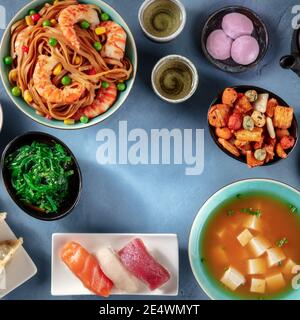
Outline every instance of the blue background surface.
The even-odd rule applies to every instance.
[[[84,187],[80,203],[70,216],[58,222],[46,222],[36,221],[22,212],[13,202],[7,194],[1,182],[0,187],[0,209],[9,212],[8,222],[17,235],[25,237],[25,247],[38,267],[38,273],[35,277],[6,297],[6,299],[54,299],[50,293],[51,271],[51,234],[58,232],[177,233],[180,241],[180,289],[178,299],[207,299],[193,277],[189,264],[187,251],[189,232],[195,215],[205,200],[219,188],[236,180],[254,177],[273,178],[300,188],[299,176],[300,172],[299,163],[300,152],[298,147],[289,159],[273,166],[250,170],[244,165],[230,158],[215,146],[209,134],[206,123],[206,115],[210,101],[226,86],[242,84],[251,84],[263,87],[276,93],[293,106],[299,119],[299,101],[300,80],[294,73],[280,69],[278,62],[281,56],[290,52],[292,6],[300,2],[295,0],[210,1],[182,0],[186,7],[188,19],[185,29],[177,39],[167,44],[155,44],[144,37],[138,24],[137,13],[142,0],[106,0],[120,13],[131,28],[136,40],[139,56],[139,66],[135,85],[128,99],[118,112],[101,124],[88,129],[70,132],[51,129],[37,124],[20,112],[10,101],[0,83],[0,100],[4,110],[4,125],[1,133],[0,144],[1,152],[7,143],[17,135],[33,130],[45,131],[60,138],[71,148],[78,159],[82,170]],[[118,125],[120,120],[128,120],[128,129],[141,128],[149,131],[154,128],[178,128],[205,129],[205,169],[201,176],[185,176],[185,166],[175,165],[133,165],[99,166],[96,161],[96,151],[99,145],[95,138],[99,129],[110,128],[118,132]],[[199,47],[199,39],[202,26],[207,16],[215,10],[230,4],[244,5],[256,11],[266,22],[270,35],[270,47],[266,56],[256,69],[247,73],[235,75],[227,74],[216,69],[205,60]],[[158,99],[152,91],[150,80],[151,70],[157,60],[166,54],[180,53],[195,62],[201,80],[197,92],[188,102],[180,105],[170,105]],[[28,2],[24,0],[1,0],[0,4],[7,8],[7,22],[11,19],[18,9]],[[94,299],[94,297],[79,297],[83,299]]]

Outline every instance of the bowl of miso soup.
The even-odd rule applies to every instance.
[[[250,179],[236,182],[225,187],[218,191],[206,201],[196,216],[191,231],[189,242],[189,257],[194,276],[204,291],[212,300],[300,300],[300,252],[299,248],[300,240],[300,192],[290,186],[274,180],[264,179]]]

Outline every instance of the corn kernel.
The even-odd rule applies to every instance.
[[[28,103],[30,104],[33,100],[33,99],[29,91],[30,90],[25,90],[24,95],[24,100]]]
[[[29,26],[33,26],[34,24],[33,20],[32,20],[31,16],[26,16],[25,19],[27,25]]]
[[[12,70],[9,75],[10,75],[11,80],[15,82],[17,81],[18,74],[17,70]]]
[[[74,119],[65,119],[64,122],[64,124],[68,125],[72,125],[76,122],[75,121]]]
[[[56,19],[51,19],[50,21],[52,26],[55,26],[57,23]]]
[[[75,64],[77,64],[78,65],[81,61],[80,57],[77,56],[75,59]]]
[[[61,63],[59,63],[54,69],[53,71],[53,75],[57,76],[61,74],[62,70],[63,67]]]
[[[95,29],[95,33],[98,35],[101,35],[105,33],[106,32],[106,28],[104,27],[98,27]]]

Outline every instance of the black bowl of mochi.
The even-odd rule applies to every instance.
[[[202,30],[201,42],[202,50],[206,58],[216,67],[226,72],[236,73],[248,71],[258,65],[265,55],[268,48],[268,31],[262,19],[253,11],[247,8],[239,6],[230,6],[221,9],[210,15]]]

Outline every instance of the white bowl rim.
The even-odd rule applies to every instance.
[[[103,5],[108,7],[128,29],[127,34],[129,37],[132,44],[133,55],[135,58],[135,62],[133,66],[133,73],[131,79],[130,77],[131,82],[130,86],[125,92],[123,97],[123,101],[118,107],[114,108],[114,105],[110,108],[104,113],[96,117],[94,122],[89,122],[79,127],[71,126],[60,127],[55,125],[55,121],[50,122],[46,123],[33,116],[28,112],[22,108],[15,102],[11,92],[6,86],[4,80],[4,73],[1,68],[0,77],[2,81],[5,90],[10,98],[11,102],[22,112],[28,117],[34,121],[38,123],[47,127],[56,129],[65,130],[78,130],[88,128],[98,124],[102,122],[108,118],[120,109],[127,99],[130,93],[133,88],[136,78],[138,62],[138,56],[137,49],[134,37],[132,32],[129,26],[116,9],[115,9],[103,0],[94,0],[100,2],[99,6]],[[12,25],[15,23],[16,17],[33,6],[37,0],[31,0],[30,2],[20,8],[14,15],[11,19],[4,32],[0,44],[0,53],[4,44],[4,40],[10,32]],[[44,4],[46,4],[48,0],[44,0]],[[77,1],[80,3],[80,0]]]
[[[180,9],[182,15],[182,19],[181,23],[179,27],[175,32],[168,36],[162,37],[155,36],[147,31],[144,25],[143,18],[143,14],[146,8],[157,0],[145,0],[142,4],[139,9],[138,16],[140,26],[145,34],[151,39],[154,41],[159,42],[168,42],[176,38],[183,30],[185,26],[187,18],[186,10],[185,7],[181,1],[177,0],[168,0],[170,1],[177,5]]]
[[[0,132],[2,130],[3,124],[3,110],[1,102],[0,104]]]
[[[300,191],[294,187],[288,184],[274,179],[268,178],[248,178],[244,179],[240,179],[225,185],[219,189],[211,195],[208,198],[202,205],[198,211],[193,221],[189,236],[188,245],[188,254],[190,266],[192,270],[193,275],[197,282],[200,287],[211,300],[218,300],[215,298],[210,294],[208,289],[201,283],[201,279],[198,276],[192,262],[191,252],[192,248],[192,234],[194,234],[196,227],[196,221],[201,212],[202,208],[215,196],[219,194],[228,188],[234,185],[237,185],[241,183],[250,182],[270,182],[286,188],[292,191],[297,193],[300,197]]]
[[[198,87],[199,81],[199,77],[198,72],[193,62],[187,58],[181,55],[173,54],[166,56],[162,58],[157,62],[153,68],[151,76],[152,87],[156,95],[163,100],[170,103],[176,104],[184,102],[193,96],[193,95]],[[188,66],[191,70],[193,74],[193,80],[192,87],[190,91],[185,97],[178,99],[171,99],[163,96],[158,90],[155,85],[155,74],[160,65],[167,60],[174,60],[172,59],[177,59],[182,61],[183,62],[188,65]]]

